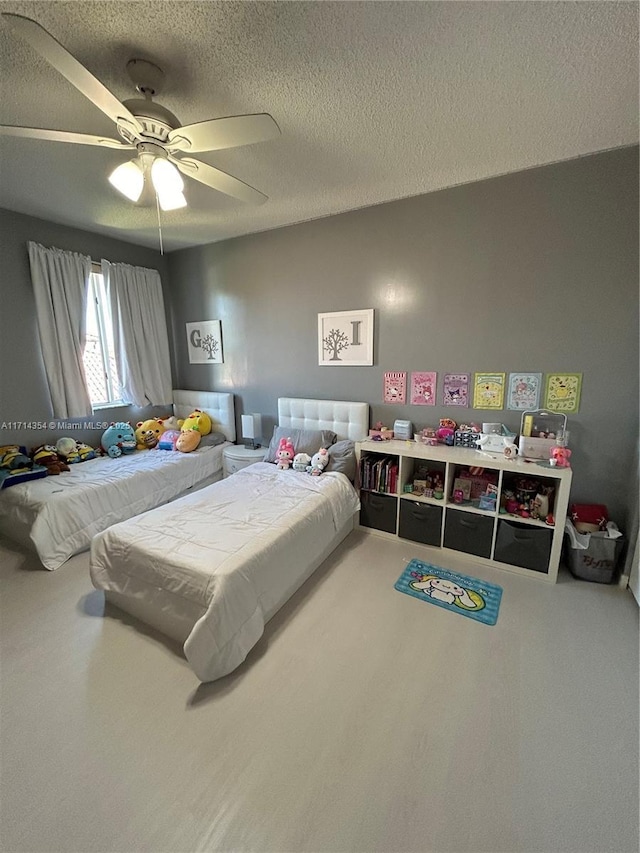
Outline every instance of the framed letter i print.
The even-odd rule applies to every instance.
[[[357,311],[347,311],[318,314],[318,348],[319,366],[365,366],[373,364],[373,337],[374,309],[364,309]]]

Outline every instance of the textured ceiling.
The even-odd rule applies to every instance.
[[[130,58],[143,57],[161,66],[166,74],[165,89],[156,98],[185,124],[221,116],[268,111],[279,124],[283,136],[269,142],[197,156],[267,193],[269,202],[255,208],[187,180],[188,209],[162,215],[165,248],[171,249],[225,239],[637,142],[638,138],[638,3],[606,2],[12,2],[4,0],[0,9],[36,19],[119,98],[137,97],[124,67]],[[157,211],[123,201],[107,182],[107,174],[129,154],[93,147],[3,137],[0,141],[0,206],[150,246],[158,246]],[[0,123],[116,135],[113,124],[0,20]]]

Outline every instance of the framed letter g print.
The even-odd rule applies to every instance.
[[[365,309],[357,311],[349,311],[318,314],[318,348],[319,366],[365,366],[373,364],[373,339],[374,309]]]

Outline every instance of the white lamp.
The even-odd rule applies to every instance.
[[[261,415],[256,412],[251,414],[245,414],[241,415],[242,438],[250,440],[250,446],[254,448],[259,448],[261,444],[255,440],[262,437],[262,424]]]

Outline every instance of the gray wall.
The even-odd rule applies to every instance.
[[[384,370],[437,370],[440,392],[442,373],[484,371],[583,372],[583,387],[580,413],[569,417],[573,458],[575,500],[605,502],[622,527],[637,501],[630,471],[638,433],[638,148],[613,151],[281,229],[173,253],[169,257],[174,344],[178,387],[234,391],[238,412],[262,411],[269,427],[275,422],[278,395],[364,400],[372,406],[372,422],[408,418],[418,427],[436,424],[440,417],[503,421],[517,432],[521,417],[515,412],[492,413],[439,407],[384,406],[381,401]],[[317,363],[317,313],[374,307],[376,315],[374,367],[319,367]],[[187,358],[185,322],[221,318],[225,360],[223,365],[190,365]]]
[[[26,242],[31,241],[89,255],[98,262],[103,257],[108,260],[158,269],[162,277],[166,303],[168,296],[167,259],[155,251],[111,238],[5,210],[0,209],[0,362],[3,366],[0,376],[0,444],[19,443],[32,447],[62,433],[61,429],[49,430],[1,428],[3,422],[48,422],[53,415],[40,347]],[[165,409],[121,407],[99,410],[93,418],[69,419],[72,423],[124,420],[138,421],[154,412],[165,413]],[[93,430],[75,430],[69,434],[92,445],[98,445],[103,428]]]

